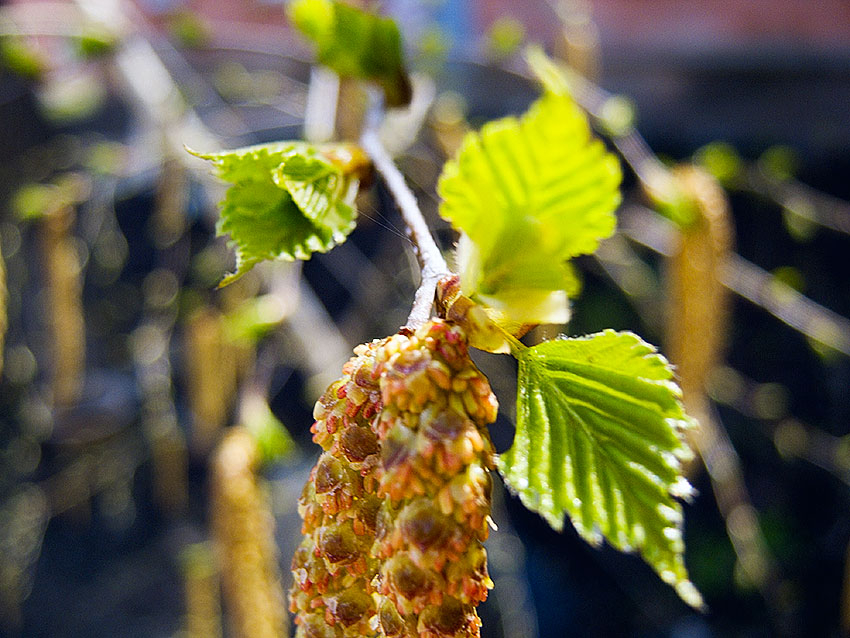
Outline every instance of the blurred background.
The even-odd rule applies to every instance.
[[[208,151],[282,139],[357,137],[358,88],[311,67],[311,51],[286,23],[284,5],[274,0],[0,1],[0,244],[5,272],[0,420],[0,635],[36,637],[283,636],[280,591],[289,589],[289,560],[301,534],[295,502],[319,449],[310,442],[312,405],[357,344],[393,333],[404,323],[419,274],[391,200],[380,186],[360,196],[361,221],[346,244],[302,264],[268,264],[221,291],[214,288],[234,258],[214,232],[222,186],[182,146]],[[587,546],[570,528],[558,535],[496,485],[495,518],[500,527],[487,542],[495,588],[481,610],[485,638],[850,636],[850,84],[850,4],[841,0],[676,1],[670,0],[385,0],[381,8],[400,22],[415,80],[414,104],[397,122],[392,149],[446,250],[454,237],[436,215],[435,180],[465,132],[492,118],[523,111],[538,93],[522,59],[524,44],[538,42],[575,69],[575,95],[626,167],[619,231],[595,257],[578,260],[583,285],[567,332],[576,335],[609,327],[634,330],[688,369],[674,354],[722,333],[688,397],[708,425],[698,445],[707,462],[688,469],[699,494],[686,508],[686,562],[710,609],[705,615],[690,609],[637,558]],[[701,165],[712,192],[698,207],[711,224],[703,244],[712,243],[720,311],[678,338],[668,323],[687,295],[670,284],[687,231],[654,209],[652,193],[674,164]],[[490,432],[500,452],[511,443],[515,370],[506,357],[480,356],[503,407]],[[244,453],[237,433],[248,429],[261,449]]]

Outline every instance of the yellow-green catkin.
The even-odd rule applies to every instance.
[[[5,338],[8,321],[8,314],[7,303],[8,293],[6,279],[5,261],[2,254],[2,250],[0,250],[0,372],[2,372],[4,357],[4,352]]]
[[[221,312],[211,307],[203,307],[195,312],[188,318],[185,329],[185,356],[192,423],[190,447],[193,452],[204,456],[215,446],[227,422],[237,390],[237,357],[231,344],[227,342],[223,329]]]
[[[291,596],[292,609],[298,613],[299,635],[308,638],[371,636],[435,638],[463,638],[479,636],[480,622],[475,609],[491,588],[483,545],[488,533],[493,453],[486,427],[496,417],[497,405],[488,382],[469,359],[466,337],[458,326],[435,320],[412,332],[407,329],[387,339],[358,347],[341,380],[332,385],[315,407],[314,438],[324,449],[300,500],[306,538],[293,559],[295,582]]]
[[[72,234],[75,217],[74,209],[70,205],[59,207],[45,216],[44,233],[45,267],[50,311],[53,359],[53,393],[54,403],[59,406],[69,406],[75,404],[82,394],[84,385],[86,336],[82,300],[83,281],[79,256],[76,250]]]
[[[180,560],[183,573],[186,616],[184,622],[184,633],[187,638],[221,638],[222,634],[219,586],[219,576],[214,553],[209,543],[201,542],[186,546],[180,553]]]
[[[213,537],[220,564],[220,570],[226,608],[229,614],[232,635],[238,638],[285,638],[288,634],[283,591],[281,587],[274,533],[274,520],[268,496],[257,478],[260,456],[256,441],[244,428],[237,426],[229,429],[218,445],[212,461],[211,486],[211,520]]]
[[[674,253],[669,257],[666,268],[668,300],[667,354],[676,366],[679,383],[683,390],[685,406],[690,415],[701,411],[709,375],[724,357],[730,306],[730,294],[721,281],[722,270],[732,250],[733,232],[728,202],[722,189],[715,179],[704,171],[694,166],[681,166],[675,170],[674,176],[682,191],[694,204],[696,217],[692,225],[682,230]]]

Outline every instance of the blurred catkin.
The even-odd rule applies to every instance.
[[[681,190],[693,205],[695,216],[693,223],[681,230],[678,246],[667,262],[668,319],[667,348],[669,357],[676,365],[686,407],[690,414],[702,411],[707,382],[712,371],[724,358],[730,301],[729,292],[721,281],[721,273],[733,246],[733,236],[728,203],[724,192],[716,180],[703,170],[693,166],[681,166],[675,170],[674,176]]]
[[[298,612],[298,635],[305,638],[361,636],[460,638],[479,636],[480,621],[475,610],[492,585],[487,572],[485,551],[482,542],[488,534],[493,453],[485,425],[496,418],[497,405],[488,383],[469,358],[466,338],[459,327],[433,320],[413,332],[405,330],[385,340],[359,346],[343,370],[343,378],[331,385],[315,407],[314,439],[324,449],[300,500],[306,538],[293,559],[294,586],[291,595],[292,610]]]
[[[85,367],[85,329],[82,300],[81,266],[71,232],[75,217],[74,208],[69,205],[62,205],[45,215],[43,226],[43,239],[53,353],[53,385],[54,401],[59,405],[70,405],[76,402],[82,393]]]
[[[8,319],[7,299],[8,293],[6,279],[5,261],[1,249],[0,251],[0,372],[2,372],[4,359],[5,336],[7,327]]]
[[[218,638],[222,636],[219,588],[219,576],[215,561],[215,557],[209,543],[203,542],[189,545],[183,549],[180,556],[183,575],[186,604],[185,634],[187,638]]]
[[[187,378],[192,420],[191,449],[204,456],[214,446],[229,417],[237,387],[238,356],[236,351],[226,339],[224,332],[221,313],[212,307],[203,307],[189,317],[185,329]]]
[[[211,516],[213,536],[220,563],[225,605],[230,617],[235,638],[282,638],[288,635],[284,599],[280,581],[274,538],[274,520],[267,495],[260,484],[256,473],[259,461],[259,452],[254,438],[240,426],[230,428],[220,443],[212,460],[211,492],[212,509]]]
[[[667,341],[668,355],[675,365],[686,411],[700,422],[700,426],[688,431],[688,442],[699,454],[711,478],[719,510],[723,516],[742,571],[748,582],[758,588],[770,600],[775,574],[775,565],[760,529],[744,481],[739,459],[723,426],[715,417],[707,397],[707,388],[712,372],[724,359],[730,311],[730,293],[722,282],[722,272],[732,251],[733,232],[728,201],[718,181],[702,169],[692,166],[681,166],[673,171],[680,190],[691,204],[694,214],[693,223],[682,229],[677,249],[667,260],[667,278],[669,311]],[[685,472],[694,472],[698,466],[692,464]]]

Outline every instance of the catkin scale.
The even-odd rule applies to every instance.
[[[330,386],[315,407],[314,439],[324,450],[312,472],[300,502],[305,538],[293,560],[294,583],[290,607],[298,613],[299,636],[368,636],[442,638],[471,638],[479,635],[480,622],[474,607],[486,598],[490,586],[483,543],[488,534],[493,449],[485,426],[496,418],[497,404],[488,382],[469,359],[466,337],[458,326],[434,320],[414,331],[405,330],[387,339],[360,346],[343,370],[343,378]]]

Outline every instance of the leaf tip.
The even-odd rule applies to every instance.
[[[183,144],[184,150],[189,154],[200,159],[209,161],[214,160],[215,154],[211,153],[203,153],[199,151],[192,148],[185,144]]]
[[[682,600],[695,609],[703,613],[708,613],[708,608],[702,596],[694,584],[689,580],[685,579],[677,582],[674,586],[676,592]]]
[[[221,281],[217,284],[216,289],[221,289],[235,282],[240,279],[246,274],[253,269],[257,262],[255,261],[243,261],[237,257],[237,266],[234,272],[225,274]]]

